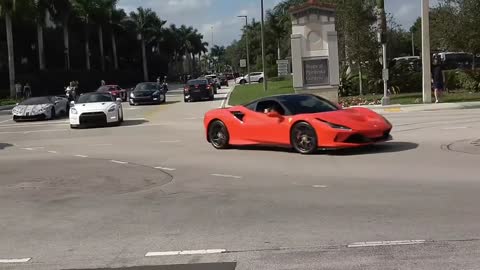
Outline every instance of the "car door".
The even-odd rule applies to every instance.
[[[245,116],[243,120],[244,124],[245,134],[249,140],[262,144],[289,144],[289,129],[290,123],[285,115],[285,110],[282,105],[275,100],[269,99],[260,101],[257,103],[254,111],[249,111]],[[281,115],[278,117],[270,117],[264,110],[272,107],[277,107]]]
[[[55,114],[58,115],[65,110],[66,112],[66,103],[62,102],[62,99],[60,97],[54,96],[56,97],[52,97],[53,105],[55,109]]]

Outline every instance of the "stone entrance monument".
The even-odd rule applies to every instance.
[[[336,14],[334,5],[322,3],[315,0],[310,0],[306,3],[298,6],[292,7],[290,11],[292,22],[292,30],[291,43],[292,57],[293,87],[297,93],[310,93],[318,95],[328,99],[334,102],[338,102],[339,72],[338,41],[337,33],[335,27],[335,20]]]

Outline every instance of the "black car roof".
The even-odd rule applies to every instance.
[[[284,98],[299,96],[311,96],[320,98],[324,99],[323,98],[313,94],[306,94],[308,93],[302,94],[298,94],[294,93],[296,94],[281,94],[275,95],[259,98],[255,100],[249,102],[243,105],[245,106],[253,103],[262,101],[267,100],[277,100]]]

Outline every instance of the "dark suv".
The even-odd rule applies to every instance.
[[[213,87],[209,81],[205,78],[201,78],[197,79],[188,81],[184,88],[184,101],[187,102],[206,99],[210,100],[214,100],[214,96],[215,92]]]

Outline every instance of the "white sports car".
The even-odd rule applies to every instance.
[[[68,100],[65,98],[57,96],[46,96],[42,97],[35,97],[29,98],[16,105],[12,110],[13,118],[14,121],[29,120],[40,120],[55,119],[56,116],[62,115],[66,115],[68,111]]]
[[[95,93],[89,93],[81,95],[76,102],[71,102],[70,115],[70,124],[71,128],[75,128],[80,127],[96,125],[106,125],[113,124],[120,125],[123,120],[123,115],[122,100],[119,98],[115,99],[110,93],[101,93],[97,92]]]

